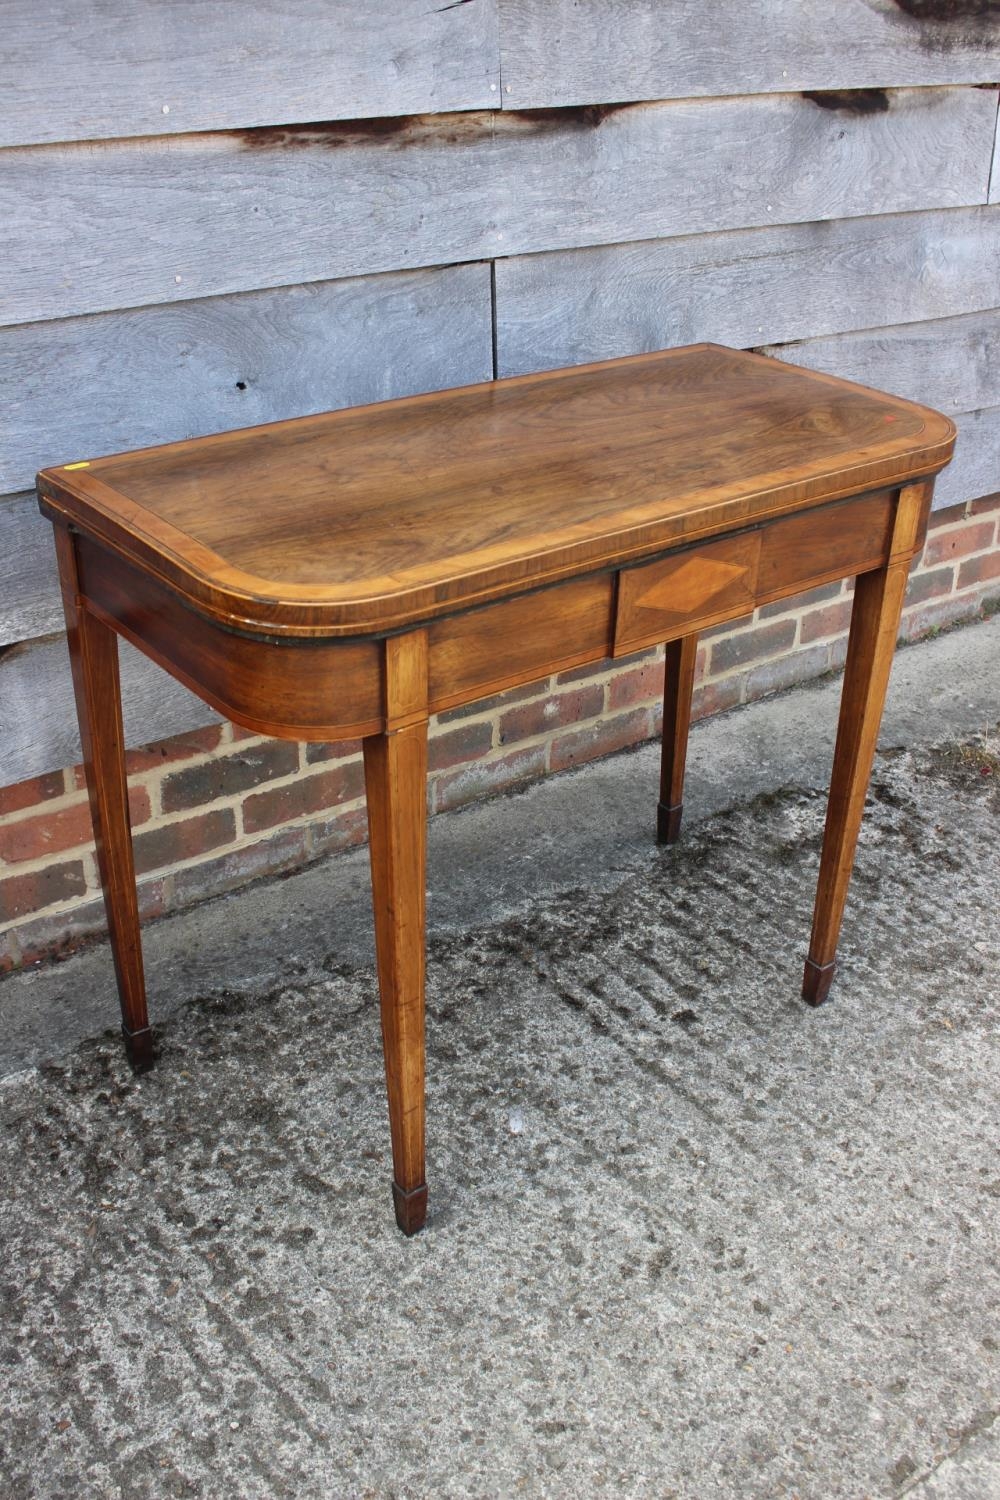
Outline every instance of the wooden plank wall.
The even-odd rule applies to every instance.
[[[84,0],[70,8],[4,0],[0,116],[0,413],[0,785],[63,766],[78,757],[49,538],[30,489],[41,465],[421,390],[705,339],[748,347],[932,401],[956,416],[962,433],[956,462],[938,487],[941,504],[1000,489],[1000,159],[997,134],[1000,4],[962,6],[926,0],[590,0],[470,0],[435,7],[409,0],[274,1]],[[131,651],[123,663],[130,742],[164,736],[205,721],[211,713]]]

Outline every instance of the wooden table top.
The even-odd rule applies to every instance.
[[[201,612],[263,633],[311,636],[375,634],[577,574],[651,555],[676,544],[867,489],[895,485],[941,468],[951,454],[956,429],[946,417],[926,408],[827,376],[713,345],[698,346],[517,378],[236,431],[44,470],[37,481],[45,513],[77,524],[166,581]]]

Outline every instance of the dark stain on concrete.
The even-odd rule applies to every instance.
[[[698,1017],[695,1011],[689,1008],[684,1008],[673,1013],[670,1017],[671,1021],[677,1024],[685,1027],[689,1027],[697,1023]]]

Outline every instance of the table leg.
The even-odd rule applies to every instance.
[[[836,968],[836,950],[870,774],[875,752],[910,566],[908,559],[857,577],[833,767],[810,946],[803,979],[803,998],[817,1006],[827,998]]]
[[[118,637],[112,629],[86,609],[79,596],[75,549],[72,534],[58,526],[55,535],[72,673],[99,872],[101,880],[122,1015],[122,1028],[127,1056],[135,1071],[147,1070],[153,1063],[152,1033],[148,1020],[129,814],[119,676]]]
[[[675,843],[679,837],[682,816],[683,790],[698,640],[696,633],[668,643],[666,647],[664,689],[660,793],[657,811],[657,841],[662,844]]]
[[[380,990],[382,1030],[394,1169],[392,1189],[397,1223],[404,1234],[411,1235],[424,1225],[427,1202],[424,1148],[425,1087],[424,1021],[427,720],[363,740],[378,974]]]

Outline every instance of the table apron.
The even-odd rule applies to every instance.
[[[923,545],[931,485],[903,529],[899,494],[913,497],[913,490],[884,489],[774,519],[739,532],[685,546],[619,570],[593,573],[413,627],[427,636],[427,713],[443,710],[577,666],[629,654],[748,614],[759,605],[916,554]],[[170,587],[87,535],[75,533],[81,602],[228,718],[256,732],[289,739],[344,740],[380,733],[393,725],[386,703],[386,640],[381,638],[275,639],[233,632],[186,607]]]

